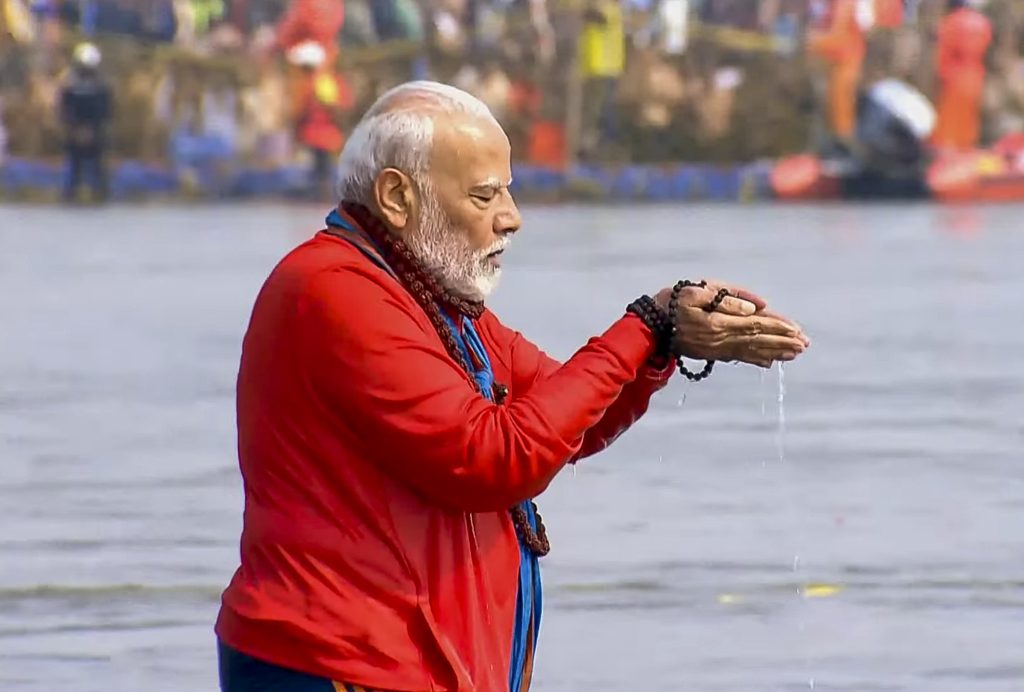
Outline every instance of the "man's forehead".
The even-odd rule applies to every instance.
[[[433,169],[474,185],[486,186],[492,184],[501,188],[509,183],[510,176],[510,155],[508,138],[494,120],[477,117],[454,116],[435,120],[435,134],[431,165]]]
[[[435,145],[447,145],[459,148],[470,146],[474,148],[499,148],[508,143],[505,133],[493,118],[488,118],[466,114],[446,114],[433,116]]]

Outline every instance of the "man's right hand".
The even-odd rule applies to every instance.
[[[766,310],[764,301],[754,294],[719,282],[709,282],[706,288],[686,287],[679,294],[676,313],[673,317],[677,330],[672,346],[672,351],[688,358],[721,361],[737,361],[768,368],[776,361],[791,361],[806,350],[810,342],[796,323],[778,314]],[[727,288],[731,294],[723,299],[716,311],[709,313],[704,309],[715,297],[721,288]],[[672,289],[667,289],[657,294],[656,301],[663,309],[667,309]]]

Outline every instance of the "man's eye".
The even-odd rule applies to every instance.
[[[495,195],[493,192],[485,192],[487,193],[478,192],[471,195],[476,199],[480,201],[487,202],[492,201]]]

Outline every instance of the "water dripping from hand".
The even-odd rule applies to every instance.
[[[766,415],[766,405],[765,386],[764,388],[766,369],[761,369],[759,373],[759,391],[761,395],[761,415],[763,419]]]
[[[778,409],[778,423],[777,446],[780,463],[784,463],[784,450],[783,441],[785,430],[785,417],[784,400],[785,390],[784,369],[782,363],[778,362],[778,393],[777,397]]]

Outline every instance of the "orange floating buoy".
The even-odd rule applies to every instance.
[[[807,154],[784,158],[778,161],[772,169],[770,175],[770,184],[777,197],[784,199],[807,199],[819,196],[822,179],[822,166],[820,160],[815,156]]]
[[[992,146],[991,151],[1002,156],[1013,158],[1015,160],[1024,155],[1024,133],[1011,133],[1002,137]]]
[[[948,153],[938,158],[929,168],[927,175],[927,184],[935,198],[947,201],[966,200],[974,198],[977,194],[977,190],[981,181],[982,174],[979,155],[975,152],[966,152],[962,153]]]

